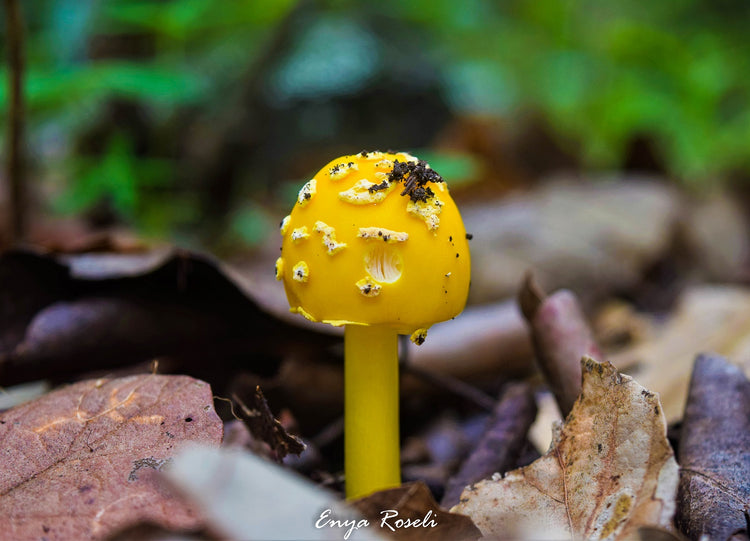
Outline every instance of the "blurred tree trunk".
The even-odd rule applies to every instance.
[[[6,177],[8,192],[7,232],[4,238],[4,245],[11,246],[17,243],[23,238],[25,225],[24,214],[25,199],[24,194],[24,171],[23,148],[24,120],[23,78],[24,64],[23,37],[23,19],[18,0],[4,0],[6,18],[7,56],[9,68],[9,97],[8,126],[6,154]]]

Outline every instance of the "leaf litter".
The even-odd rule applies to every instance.
[[[750,382],[739,368],[717,354],[702,354],[696,359],[689,390],[679,445],[680,474],[679,497],[680,504],[677,516],[678,526],[693,540],[705,535],[712,539],[730,539],[737,531],[747,534],[750,509]]]
[[[658,397],[627,376],[619,374],[610,363],[600,363],[585,357],[581,362],[583,375],[582,392],[562,427],[557,430],[552,447],[545,455],[530,465],[467,487],[452,511],[469,515],[485,536],[545,539],[624,539],[642,526],[655,526],[670,529],[676,504],[675,496],[678,482],[678,467],[666,436],[666,422]]]
[[[13,539],[101,539],[116,530],[141,521],[149,521],[176,530],[192,529],[200,525],[200,512],[159,481],[158,473],[188,441],[217,446],[221,443],[223,426],[214,409],[210,385],[186,376],[140,375],[116,379],[89,380],[73,384],[0,414],[0,531],[8,533]]]
[[[68,378],[95,365],[105,369],[162,354],[183,358],[181,369],[197,374],[191,356],[205,363],[205,354],[224,344],[232,344],[232,350],[221,354],[233,354],[244,361],[261,344],[299,343],[325,346],[334,342],[295,332],[293,339],[279,339],[289,333],[285,318],[271,315],[257,293],[248,289],[226,268],[199,255],[181,251],[166,251],[162,254],[79,254],[63,257],[54,257],[8,253],[0,259],[0,279],[9,284],[0,295],[0,360],[10,381],[27,381],[32,377]],[[581,387],[579,357],[586,352],[598,357],[589,347],[596,347],[587,328],[580,308],[570,294],[560,292],[538,300],[548,308],[537,306],[538,313],[525,314],[535,334],[536,355],[546,355],[552,367],[561,360],[568,367],[548,382],[561,402],[571,404],[574,415],[568,416],[568,423],[557,432],[549,453],[530,466],[507,474],[503,481],[518,487],[522,484],[515,476],[522,471],[526,481],[538,475],[528,495],[538,497],[542,492],[554,498],[543,505],[564,505],[564,518],[547,535],[561,531],[569,536],[619,539],[632,533],[643,537],[645,532],[659,532],[668,538],[676,538],[669,519],[663,520],[676,505],[664,496],[669,491],[674,476],[663,446],[657,445],[659,429],[645,413],[651,403],[644,394],[645,407],[633,397],[619,398],[617,392],[601,393],[599,406],[600,411],[594,415],[595,403],[588,395],[596,386],[590,380],[598,370],[584,371],[584,397],[574,400]],[[675,319],[624,353],[610,357],[619,368],[636,368],[635,377],[650,390],[659,391],[669,420],[678,419],[687,391],[687,378],[695,349],[710,347],[748,364],[747,289],[738,287],[719,300],[732,298],[731,310],[724,308],[724,303],[707,303],[702,290],[690,297],[701,301],[682,305],[697,307],[699,314],[678,307]],[[128,498],[110,507],[103,516],[108,518],[118,506],[128,504],[140,515],[136,522],[146,521],[170,531],[205,527],[197,513],[192,514],[193,526],[177,523],[179,513],[170,515],[171,521],[144,513],[145,501],[156,506],[167,489],[157,481],[161,471],[171,468],[173,456],[144,450],[124,468],[110,471],[121,482],[123,474],[130,484],[153,483],[156,499],[144,496],[141,504]],[[487,348],[487,372],[492,376],[502,372],[528,376],[530,342],[526,339],[524,323],[515,311],[503,310],[513,316],[510,328],[523,354],[504,345],[510,344],[507,331]],[[592,443],[599,432],[592,430],[592,434],[580,430],[586,415],[614,420],[620,432],[625,425],[635,427],[629,437],[623,437],[608,446],[601,441]],[[466,343],[451,338],[453,349],[435,343],[451,367],[446,371],[464,370],[460,377],[476,377],[476,368],[465,357],[480,358],[465,349]],[[630,480],[626,477],[600,484],[604,470],[623,466],[626,457],[643,458],[644,447],[653,452],[645,462],[637,463],[637,470],[643,472],[641,485],[631,478],[630,492],[619,487]],[[273,433],[282,455],[286,446],[295,444],[278,430],[279,426],[264,403],[265,410],[260,435]],[[703,437],[705,445],[701,459],[708,464],[716,464],[715,454],[725,451],[724,443],[715,450],[716,435]],[[594,480],[588,484],[605,488],[584,500],[585,490],[576,498],[569,497],[576,482],[586,486],[582,479]],[[738,491],[746,489],[731,476],[745,471],[730,469],[725,485],[737,501],[743,501]],[[14,492],[33,485],[37,478],[51,486],[45,469],[8,493],[0,491],[0,500],[4,500]],[[690,414],[686,413],[679,450],[681,461],[687,458]],[[470,323],[473,328],[478,320],[486,324],[475,334],[483,336],[487,328],[496,326],[498,321],[477,310],[477,320]],[[78,440],[84,440],[83,450],[97,454],[96,436],[79,435]],[[720,420],[730,409],[723,400],[720,409],[707,408],[704,414]],[[470,496],[469,501],[496,509],[494,493],[485,498]],[[498,369],[498,356],[510,357],[522,370],[508,371],[506,362]],[[702,504],[708,521],[717,519],[711,515],[711,492],[706,490],[707,498]],[[129,314],[128,320],[139,324],[123,329],[117,327],[120,314]],[[614,372],[609,377],[621,386],[630,386],[631,380]],[[689,516],[693,513],[683,490],[678,504]],[[706,385],[711,386],[711,376],[696,369],[693,382],[708,379]],[[615,407],[618,401],[639,406],[624,412]],[[517,502],[529,516],[533,516],[532,502]],[[87,339],[95,344],[110,343],[107,351],[88,346]],[[40,527],[51,528],[43,513],[37,516]],[[689,469],[685,469],[682,482],[690,475],[694,487],[697,476]],[[168,332],[151,334],[147,331],[165,324]],[[27,462],[24,449],[13,448],[12,452],[25,458],[14,462]],[[590,464],[582,464],[582,450],[588,450]],[[633,418],[642,414],[645,425],[637,427]],[[555,321],[571,326],[571,321],[577,322],[569,333]],[[692,386],[688,405],[701,403],[693,397]],[[433,355],[424,362],[433,368],[436,363]],[[53,486],[45,496],[49,499],[58,492]],[[574,344],[571,335],[583,338],[579,345]],[[262,410],[251,405],[251,417]],[[248,347],[237,347],[239,336]],[[133,524],[126,521],[111,531]],[[58,326],[60,322],[71,323],[71,328]],[[4,440],[0,439],[0,452],[6,447]],[[195,329],[187,332],[191,339],[185,342],[186,329]],[[84,423],[93,424],[96,420],[85,418]],[[693,469],[707,475],[698,465]],[[197,499],[202,514],[206,509]],[[698,529],[689,532],[696,539]],[[51,530],[42,534],[54,538]],[[653,481],[654,471],[662,472]],[[187,509],[196,509],[183,500]],[[270,359],[276,361],[279,355],[275,353]],[[232,321],[229,328],[220,324]],[[606,373],[612,366],[603,364]],[[0,415],[3,421],[11,412]],[[268,501],[259,504],[266,510]],[[654,488],[649,501],[649,487]],[[475,485],[491,484],[489,480]],[[0,429],[0,438],[7,436]],[[661,513],[656,510],[661,501]],[[414,360],[421,361],[415,353]]]

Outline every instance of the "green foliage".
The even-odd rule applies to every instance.
[[[238,208],[232,215],[230,220],[228,241],[239,241],[246,245],[253,246],[259,246],[271,233],[277,233],[277,217],[273,216],[260,205],[252,202]]]
[[[105,64],[96,64],[72,67],[68,69],[56,69],[32,67],[26,75],[25,93],[31,114],[51,114],[53,117],[67,108],[96,105],[106,98],[117,96],[145,102],[156,106],[165,105],[172,106],[194,102],[205,96],[205,86],[202,80],[193,74],[177,70],[170,66],[145,65],[133,62],[109,62]],[[7,85],[0,88],[0,103],[7,104]],[[0,76],[8,77],[3,69]]]
[[[292,109],[299,122],[284,124],[289,140],[333,146],[349,144],[340,130],[372,112],[347,110],[356,95],[377,95],[383,87],[430,79],[413,87],[439,93],[455,115],[477,114],[504,117],[507,127],[530,114],[549,123],[562,146],[579,153],[591,168],[616,168],[623,163],[627,146],[638,135],[654,140],[670,174],[687,182],[702,183],[738,172],[750,175],[750,40],[746,39],[750,7],[744,0],[720,0],[716,3],[682,0],[647,4],[637,0],[615,2],[546,0],[496,2],[492,0],[335,0],[301,3],[296,0],[215,1],[211,0],[37,0],[24,4],[27,26],[26,96],[32,149],[51,168],[63,162],[70,179],[55,208],[65,212],[83,212],[105,201],[123,218],[151,234],[168,234],[195,211],[205,186],[178,187],[177,141],[181,115],[189,110],[201,128],[222,115],[232,117],[247,74],[261,66],[257,101],[276,113]],[[77,144],[100,119],[112,99],[130,101],[148,120],[147,148],[135,145],[137,138],[125,126],[110,125],[98,152]],[[273,221],[253,204],[239,207],[227,220],[230,233],[245,242],[256,243]],[[477,166],[470,156],[435,154],[420,150],[438,171],[453,179],[472,178]],[[375,134],[378,141],[401,134],[400,118],[392,122],[392,132]],[[0,85],[0,107],[7,108],[7,85]],[[297,7],[290,32],[286,16]],[[281,33],[287,36],[282,47],[273,39]],[[107,48],[125,42],[125,52]],[[285,194],[283,181],[272,192]],[[262,174],[243,176],[255,182]],[[252,137],[264,138],[263,128]]]
[[[497,3],[486,0],[473,0],[471,9],[449,0],[402,2],[391,1],[387,9],[429,32],[444,72],[449,98],[457,109],[506,116],[538,113],[553,126],[561,141],[575,147],[581,144],[587,163],[594,167],[619,167],[627,144],[636,134],[655,138],[672,174],[689,181],[703,181],[735,171],[750,172],[750,155],[747,148],[750,135],[750,42],[745,38],[750,9],[744,2],[721,2],[717,5],[693,0],[684,0],[646,5],[635,0],[613,2],[543,0]],[[470,17],[453,9],[458,6],[481,16]]]
[[[66,213],[79,213],[91,208],[103,201],[108,202],[113,210],[121,217],[135,223],[143,224],[150,223],[151,227],[144,228],[148,231],[164,231],[164,220],[154,220],[150,197],[156,197],[164,187],[168,186],[173,173],[171,161],[148,158],[136,158],[128,138],[115,133],[102,156],[93,157],[75,157],[70,165],[70,178],[75,179],[56,201],[57,210]],[[177,207],[171,202],[159,211],[165,217],[174,219],[184,214],[184,209]]]
[[[106,201],[118,215],[149,234],[164,235],[195,210],[195,197],[179,191],[174,184],[176,165],[171,159],[155,158],[135,152],[128,137],[122,134],[109,135],[103,155],[68,156],[54,154],[77,146],[74,142],[79,134],[91,128],[92,120],[99,120],[109,99],[122,99],[135,103],[152,118],[164,124],[185,108],[210,109],[240,79],[278,23],[294,5],[294,0],[285,0],[218,3],[210,0],[153,1],[147,0],[35,0],[25,11],[27,27],[27,67],[25,75],[26,108],[31,137],[30,145],[51,164],[66,164],[63,169],[70,175],[67,188],[53,205],[58,212],[80,213]],[[90,51],[100,37],[110,41],[134,39],[136,54],[133,58],[115,56],[89,59]],[[65,133],[65,144],[47,148],[50,127],[55,134]],[[8,106],[8,85],[0,85],[0,109]],[[164,149],[149,148],[148,152],[169,155]],[[164,194],[177,192],[177,196],[164,203]],[[7,78],[7,71],[4,65],[0,70],[0,77]]]

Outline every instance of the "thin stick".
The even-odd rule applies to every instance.
[[[420,368],[409,364],[404,364],[402,369],[424,381],[458,396],[484,410],[488,411],[492,411],[495,405],[495,400],[490,396],[474,386],[459,379]]]
[[[514,467],[525,443],[527,432],[538,414],[532,387],[526,383],[512,383],[504,389],[495,407],[493,414],[481,439],[455,475],[447,481],[442,502],[443,506],[449,508],[458,503],[464,487],[491,476],[495,472],[504,473]]]
[[[6,175],[9,183],[8,244],[13,245],[23,238],[25,222],[24,217],[24,169],[23,152],[24,118],[23,75],[24,70],[23,29],[23,20],[18,0],[4,0],[6,15],[6,28],[8,55],[8,63],[10,67],[9,81],[9,91],[10,97],[8,117],[7,152]]]
[[[424,369],[411,363],[409,359],[409,338],[405,335],[399,335],[399,366],[402,371],[417,377],[426,382],[460,397],[469,402],[474,404],[480,408],[491,412],[495,406],[495,400],[491,397],[479,389],[455,377]]]

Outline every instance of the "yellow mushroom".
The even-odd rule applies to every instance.
[[[365,152],[332,160],[304,187],[283,229],[294,233],[283,236],[282,251],[283,261],[304,263],[277,265],[292,310],[314,321],[345,326],[345,467],[347,495],[354,498],[399,483],[397,334],[409,335],[415,343],[422,344],[431,325],[455,317],[465,306],[470,281],[470,259],[467,237],[461,217],[441,177],[425,163],[406,153]],[[294,232],[309,232],[321,239],[298,242],[303,236]]]

